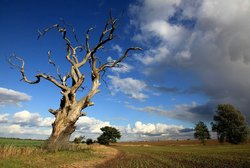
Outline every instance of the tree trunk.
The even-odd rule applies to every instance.
[[[67,149],[69,146],[69,142],[71,134],[75,131],[76,127],[75,124],[78,119],[79,119],[81,112],[80,110],[76,108],[69,107],[61,110],[58,110],[55,116],[56,118],[53,124],[52,125],[52,132],[48,140],[47,148],[50,150],[56,151],[58,150]],[[75,109],[73,110],[68,110],[70,109]]]
[[[36,80],[29,80],[26,75],[25,70],[25,63],[23,59],[15,55],[11,56],[8,60],[11,66],[19,70],[22,76],[22,81],[31,84],[39,84],[42,78],[52,83],[60,89],[60,92],[63,96],[58,110],[48,109],[56,118],[52,125],[53,129],[48,141],[47,148],[53,150],[53,149],[58,150],[65,148],[69,141],[71,134],[75,131],[76,127],[75,124],[79,117],[86,115],[80,112],[88,106],[93,106],[94,104],[91,100],[93,96],[99,92],[100,80],[104,74],[106,69],[116,67],[128,56],[129,51],[134,50],[143,50],[138,47],[131,47],[126,50],[124,54],[115,61],[108,61],[102,64],[96,55],[104,46],[114,38],[114,32],[115,32],[118,19],[113,18],[110,10],[110,17],[106,23],[104,29],[100,35],[99,40],[93,48],[90,48],[89,37],[89,33],[93,28],[88,29],[85,35],[85,47],[82,46],[78,41],[73,28],[72,32],[77,43],[77,46],[73,46],[67,32],[68,26],[71,30],[73,27],[64,23],[62,27],[58,24],[55,24],[39,32],[38,38],[45,35],[49,30],[55,29],[62,35],[63,39],[66,43],[66,50],[67,52],[66,59],[70,64],[70,68],[66,75],[59,74],[59,67],[51,59],[51,51],[48,51],[48,62],[56,69],[57,77],[44,73],[37,73],[35,76]],[[86,76],[81,70],[88,62],[90,66],[90,73],[86,73],[87,75],[91,75],[92,83],[91,88],[87,94],[79,100],[76,99],[76,94],[82,86],[85,80]],[[78,50],[81,50],[85,48],[86,53],[82,58],[78,58]],[[71,85],[68,83],[71,78]]]

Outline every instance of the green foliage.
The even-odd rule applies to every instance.
[[[101,130],[104,133],[97,138],[98,142],[99,143],[105,145],[109,145],[109,143],[114,143],[118,141],[116,140],[121,138],[121,134],[120,133],[118,129],[117,131],[117,129],[113,127],[105,126],[106,127],[102,127]]]
[[[78,144],[82,143],[85,138],[84,136],[78,136],[80,137],[76,137],[73,142],[77,144]]]
[[[90,138],[89,137],[86,141],[86,144],[89,145],[93,144],[93,140]]]
[[[102,134],[103,135],[100,135],[97,139],[98,143],[105,145],[109,145],[110,141],[109,143],[109,139],[108,136],[106,136]]]
[[[232,105],[228,104],[219,104],[217,108],[217,113],[214,117],[214,123],[210,123],[212,124],[212,130],[217,132],[218,139],[221,143],[222,142],[226,141],[230,143],[237,144],[241,142],[246,142],[248,138],[249,134],[249,129],[245,118],[242,113],[238,110]]]
[[[203,144],[205,144],[205,140],[208,139],[210,139],[210,136],[209,131],[207,127],[204,123],[205,122],[200,121],[196,124],[195,129],[194,138],[195,136],[195,138],[200,140]]]

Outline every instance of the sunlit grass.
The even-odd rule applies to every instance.
[[[76,145],[72,144],[68,150],[61,151],[55,152],[50,152],[42,148],[44,141],[25,140],[11,139],[0,139],[0,167],[9,168],[38,168],[38,167],[45,168],[50,168],[57,167],[61,165],[82,161],[94,159],[96,157],[91,147],[84,144]]]
[[[237,145],[225,144],[220,144],[216,141],[208,141],[207,145],[203,145],[198,141],[170,141],[166,142],[146,142],[124,143],[119,143],[112,146],[120,151],[118,157],[98,167],[103,168],[150,168],[154,167],[161,168],[208,168],[249,168],[250,162],[250,143]],[[67,150],[55,152],[48,152],[42,148],[43,141],[21,140],[0,140],[0,167],[9,168],[40,168],[38,167],[47,168],[54,168],[59,167],[62,165],[70,165],[71,163],[80,162],[86,163],[86,161],[92,161],[96,162],[96,159],[105,158],[107,150],[111,149],[96,145],[95,149],[85,144],[76,145],[74,144]]]
[[[18,147],[41,147],[44,143],[44,141],[42,140],[36,140],[22,139],[6,138],[0,138],[0,145],[10,145]]]
[[[198,143],[193,144],[190,142],[186,142],[168,145],[172,142],[169,142],[164,145],[164,142],[152,143],[148,142],[148,146],[145,141],[141,143],[131,143],[131,147],[128,142],[127,144],[119,144],[115,146],[118,150],[122,151],[118,159],[114,160],[111,162],[99,167],[120,168],[148,168],[152,167],[163,168],[203,168],[249,168],[250,162],[250,144],[233,145],[229,144],[223,144],[213,143],[209,145],[202,145]]]

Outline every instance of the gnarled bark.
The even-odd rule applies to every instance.
[[[71,134],[75,131],[76,127],[75,124],[80,117],[86,115],[80,111],[94,104],[91,100],[93,96],[99,92],[101,73],[104,73],[107,68],[115,67],[127,57],[130,50],[142,50],[138,47],[132,47],[127,49],[124,54],[115,61],[103,63],[102,64],[95,54],[102,48],[110,41],[114,38],[114,33],[116,29],[116,24],[118,19],[114,19],[110,12],[110,17],[107,21],[103,31],[100,36],[97,44],[92,48],[90,47],[89,40],[89,33],[93,28],[88,29],[85,36],[85,47],[81,45],[78,39],[75,34],[74,28],[72,26],[68,25],[63,22],[63,26],[56,24],[39,32],[38,38],[43,37],[49,30],[55,29],[62,34],[62,37],[66,44],[66,60],[70,63],[69,72],[65,75],[60,74],[59,67],[55,64],[51,58],[52,51],[48,51],[48,60],[51,65],[55,67],[56,71],[57,77],[44,73],[39,73],[35,75],[36,79],[35,81],[30,80],[26,77],[24,60],[21,58],[14,55],[9,58],[9,62],[11,65],[19,70],[22,76],[22,81],[31,84],[35,84],[39,83],[42,78],[52,83],[56,86],[61,89],[62,98],[60,104],[59,108],[57,110],[49,109],[49,112],[55,116],[55,120],[52,125],[53,129],[50,138],[49,136],[48,147],[52,149],[61,149],[69,141]],[[90,77],[92,81],[91,88],[86,94],[86,95],[78,100],[76,98],[76,94],[83,84],[85,80],[86,76],[81,70],[82,67],[88,63],[89,64],[91,73]],[[67,35],[68,32],[66,28],[67,26],[71,28],[76,42],[78,46],[73,46],[73,45]],[[81,52],[85,48],[85,55]],[[18,60],[21,64],[16,64]],[[106,60],[105,58],[102,60]]]
[[[76,113],[75,117],[73,118],[69,118],[67,114],[67,112],[62,112],[66,110],[61,110],[63,111],[59,111],[55,120],[53,124],[52,125],[52,132],[48,140],[48,148],[51,149],[57,149],[55,150],[66,148],[68,144],[71,134],[75,131],[76,127],[75,124],[79,117],[79,111],[71,111],[71,113]]]

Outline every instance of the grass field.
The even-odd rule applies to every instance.
[[[44,141],[42,140],[32,140],[22,139],[6,138],[0,138],[0,145],[11,145],[17,147],[41,147],[44,143]]]
[[[138,142],[118,143],[110,146],[120,151],[116,158],[105,162],[100,162],[108,155],[107,151],[110,151],[110,148],[100,148],[102,147],[95,148],[84,145],[82,146],[82,150],[62,151],[53,153],[42,150],[41,145],[45,141],[8,139],[0,139],[0,168],[40,168],[73,167],[77,168],[86,167],[92,167],[94,166],[100,168],[178,168],[250,168],[250,143],[238,145],[225,144],[221,145],[217,141],[213,140],[208,141],[206,146],[202,145],[197,141],[176,141],[154,142]],[[88,162],[93,162],[92,166],[88,166]],[[96,163],[102,163],[100,164],[96,166]]]
[[[81,161],[87,161],[95,159],[101,156],[95,152],[92,148],[86,145],[82,145],[78,150],[65,151],[53,152],[47,152],[40,147],[44,144],[44,141],[32,140],[7,139],[0,138],[0,168],[54,168],[59,167],[62,165],[68,164]]]

